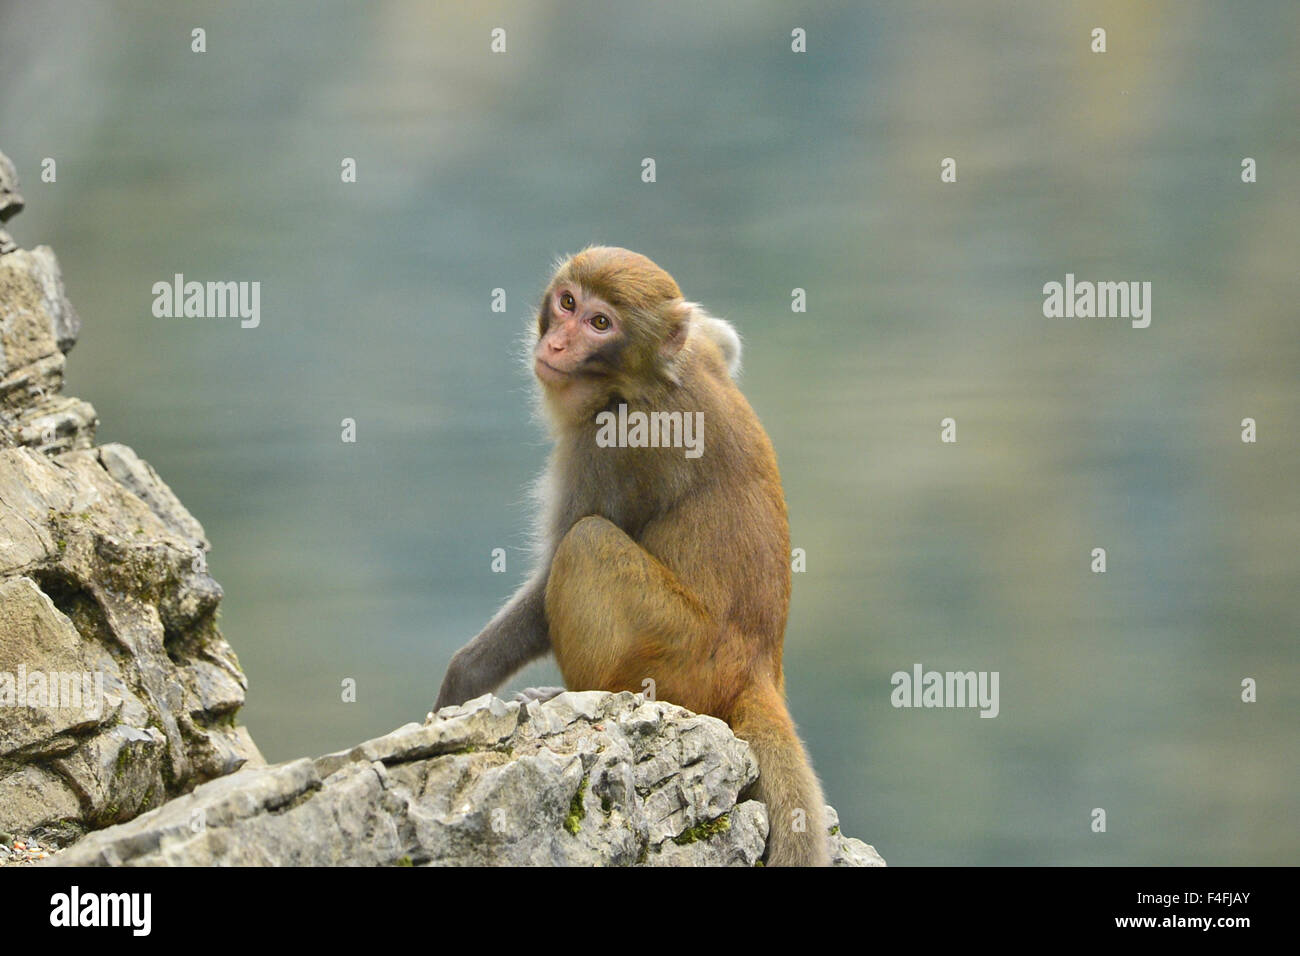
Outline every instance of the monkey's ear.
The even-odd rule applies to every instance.
[[[710,339],[720,348],[729,373],[734,380],[738,376],[741,366],[742,343],[738,334],[730,322],[710,315],[697,307],[695,320],[702,335]]]
[[[668,333],[661,345],[661,354],[666,358],[671,359],[677,355],[686,341],[689,332],[692,313],[690,306],[684,302],[678,302],[668,309],[666,315],[666,320],[668,324]]]

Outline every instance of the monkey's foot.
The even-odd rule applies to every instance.
[[[513,700],[523,704],[530,701],[543,702],[548,701],[565,691],[565,687],[543,687],[541,688],[528,688],[514,695]]]

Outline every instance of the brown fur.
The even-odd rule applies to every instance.
[[[769,810],[769,865],[825,865],[828,853],[822,794],[784,702],[782,648],[791,588],[788,522],[775,454],[755,414],[731,378],[729,367],[739,361],[738,342],[730,328],[683,300],[674,280],[650,260],[626,250],[595,246],[562,263],[544,298],[537,322],[539,356],[552,333],[552,357],[575,368],[574,376],[542,391],[557,442],[542,488],[541,560],[536,574],[477,639],[457,654],[438,700],[440,706],[493,688],[519,665],[517,659],[542,653],[549,641],[568,688],[642,691],[646,679],[653,680],[657,697],[725,720],[750,744],[760,765],[759,793]],[[621,403],[632,411],[704,413],[704,449],[701,458],[686,458],[681,448],[597,447],[595,415]],[[616,313],[618,336],[597,337],[595,346],[570,336],[552,305],[557,290],[571,288]],[[498,647],[504,638],[524,647]]]

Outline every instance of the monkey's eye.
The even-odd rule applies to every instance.
[[[576,302],[573,295],[571,293],[565,292],[560,297],[560,304],[562,309],[567,312],[573,312],[576,306]]]
[[[591,322],[592,326],[598,331],[605,332],[611,327],[611,322],[609,318],[602,314],[598,314],[592,317]]]

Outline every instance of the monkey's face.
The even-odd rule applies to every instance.
[[[613,380],[627,343],[622,316],[609,302],[589,292],[576,282],[558,278],[548,291],[539,316],[539,338],[534,350],[534,370],[549,399],[569,413],[578,413],[595,405],[602,405],[613,386]]]
[[[673,278],[644,256],[616,247],[589,247],[561,264],[545,293],[538,314],[538,339],[534,351],[534,371],[542,385],[547,405],[554,417],[569,423],[581,423],[608,406],[613,399],[653,401],[665,385],[674,382],[673,362],[685,339],[689,324],[689,311]]]

